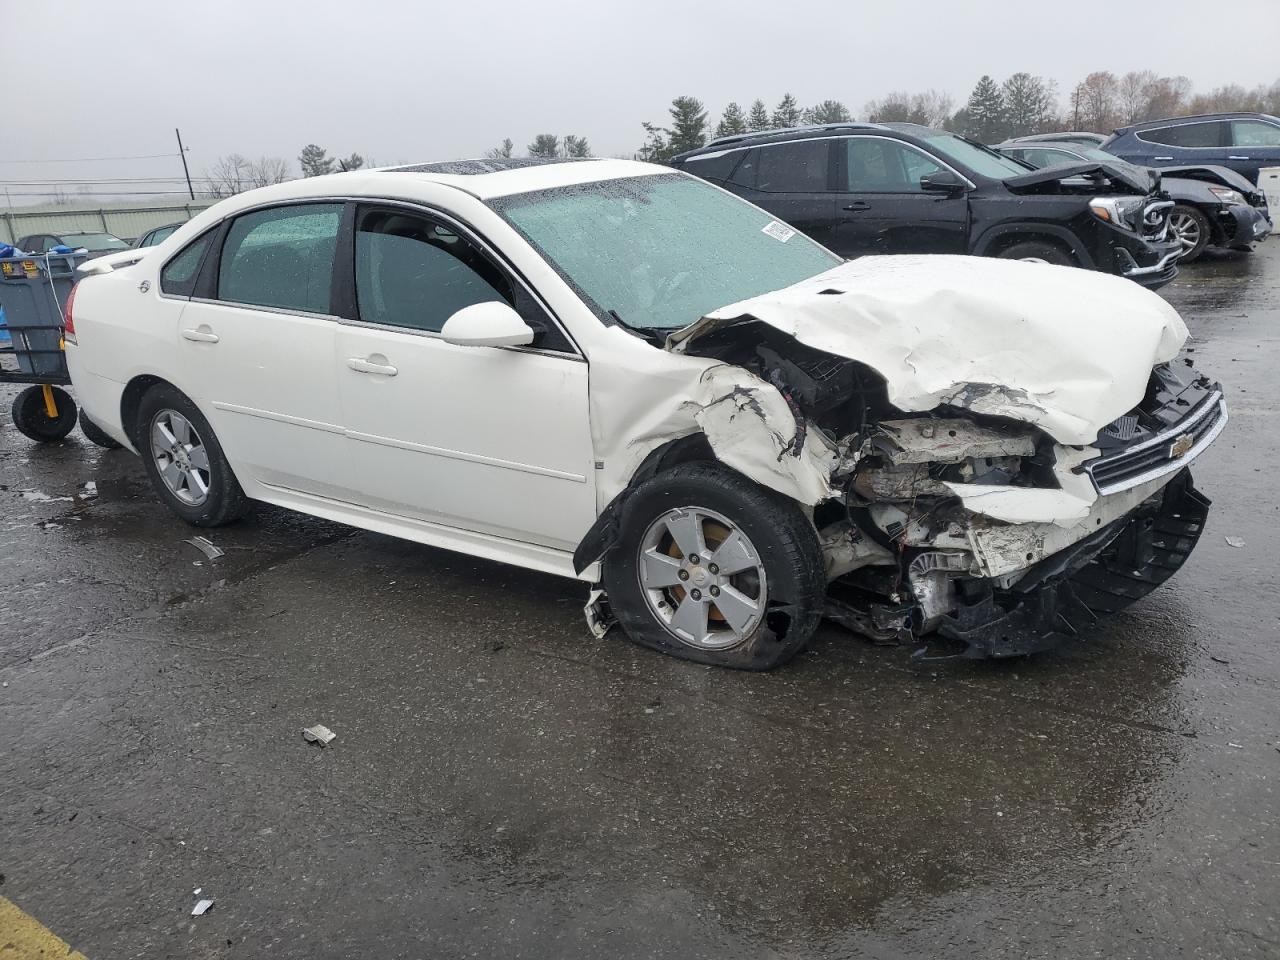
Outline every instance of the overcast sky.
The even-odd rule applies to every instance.
[[[296,170],[298,149],[313,141],[337,155],[357,151],[383,164],[475,156],[510,136],[520,151],[539,131],[585,135],[597,155],[630,154],[643,140],[640,121],[664,122],[671,98],[688,93],[705,101],[713,123],[728,100],[775,102],[788,90],[804,105],[828,98],[842,100],[859,117],[866,102],[894,89],[942,88],[961,104],[979,75],[1029,71],[1055,78],[1063,96],[1087,71],[1144,69],[1189,76],[1198,90],[1233,82],[1251,86],[1280,78],[1280,0],[1238,0],[1214,7],[1203,0],[1022,2],[999,0],[701,2],[697,0],[470,2],[220,0],[117,0],[83,3],[0,0],[0,74],[6,87],[0,112],[0,180],[182,175],[177,158],[45,163],[62,158],[120,157],[174,152],[173,128],[180,125],[195,176],[225,153],[285,156]]]

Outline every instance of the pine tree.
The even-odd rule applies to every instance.
[[[758,132],[770,129],[771,125],[770,118],[763,100],[757,99],[752,104],[747,121],[747,125],[750,132]]]
[[[729,102],[715,131],[715,137],[721,137],[748,133],[747,120],[741,108],[737,102]]]
[[[1003,102],[1005,123],[1004,136],[1018,136],[1040,132],[1050,125],[1056,111],[1056,98],[1053,82],[1025,72],[1012,74],[1003,84],[1001,90]]]
[[[797,126],[801,122],[802,112],[795,97],[791,93],[786,93],[773,112],[771,119],[772,126],[780,128]]]
[[[563,137],[562,146],[562,155],[567,158],[590,158],[592,154],[586,138],[567,134]]]
[[[667,147],[671,156],[704,146],[706,141],[706,124],[707,116],[702,102],[693,97],[682,96],[674,99],[670,111],[672,126],[666,130],[667,138]]]
[[[303,177],[310,177],[324,175],[333,172],[334,160],[328,157],[325,149],[315,144],[307,144],[300,152],[299,161]]]
[[[357,153],[354,153],[347,158],[340,158],[336,160],[337,167],[339,172],[346,172],[358,170],[364,167],[366,162],[364,158]]]
[[[832,124],[850,122],[853,118],[849,111],[842,102],[834,100],[825,100],[805,111],[804,117],[806,122],[816,124]]]
[[[645,142],[636,154],[636,159],[649,162],[660,162],[666,160],[672,155],[662,129],[646,121],[641,123],[646,135]]]
[[[528,157],[553,159],[559,155],[560,147],[560,141],[558,135],[552,134],[538,134],[532,143],[527,146]]]
[[[975,86],[966,105],[967,117],[966,134],[974,139],[984,143],[996,143],[1005,138],[1006,121],[1004,101],[1000,88],[989,75],[983,75]]]

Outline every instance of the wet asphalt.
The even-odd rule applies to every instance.
[[[226,555],[212,562],[184,540],[196,534],[161,508],[133,455],[96,449],[77,432],[61,444],[34,446],[0,419],[0,891],[92,959],[147,957],[780,957],[1280,957],[1280,426],[1280,239],[1251,254],[1209,255],[1163,292],[1187,317],[1199,365],[1225,382],[1233,420],[1195,472],[1214,505],[1202,544],[1172,582],[1071,649],[1011,663],[913,662],[910,649],[874,646],[832,627],[794,665],[764,676],[721,671],[674,661],[584,629],[584,586],[262,507],[251,520],[210,534]],[[299,730],[318,721],[338,734],[326,749],[305,742]],[[191,918],[197,886],[215,908]]]

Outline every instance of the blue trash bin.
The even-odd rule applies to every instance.
[[[50,378],[50,382],[67,382],[65,359],[61,347],[61,328],[63,321],[63,306],[75,281],[75,268],[88,257],[84,254],[69,253],[0,258],[0,307],[3,311],[6,331],[13,342],[5,347],[12,350],[19,372],[26,375]]]

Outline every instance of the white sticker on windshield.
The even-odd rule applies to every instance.
[[[762,232],[784,243],[794,236],[796,231],[775,220],[768,223],[762,230]]]

